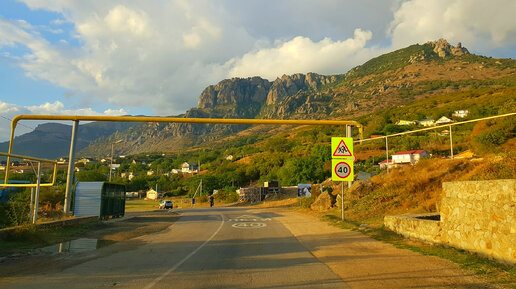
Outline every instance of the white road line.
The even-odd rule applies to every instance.
[[[149,289],[155,286],[155,285],[169,274],[174,271],[185,262],[194,255],[209,242],[216,236],[223,226],[224,222],[224,218],[222,214],[220,214],[221,218],[221,222],[219,227],[206,241],[193,251],[176,264],[160,276],[155,279],[147,285],[144,289]]]

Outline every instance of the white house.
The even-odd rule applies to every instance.
[[[404,151],[398,152],[392,155],[392,163],[395,164],[414,164],[418,162],[421,158],[425,157],[429,157],[429,153],[424,150],[413,150],[411,151]]]
[[[153,200],[154,200],[158,199],[159,195],[159,193],[153,189],[151,189],[146,192],[146,199]]]
[[[469,112],[470,111],[466,109],[462,109],[460,110],[456,110],[453,114],[454,117],[464,118],[468,116]]]
[[[417,121],[403,120],[398,120],[395,124],[395,125],[402,126],[414,125],[417,124]]]
[[[442,117],[438,119],[435,123],[437,125],[441,125],[455,122],[453,120],[445,116],[442,116]]]
[[[151,176],[154,175],[154,171],[153,170],[149,170],[148,172],[147,170],[147,176]]]
[[[435,121],[432,119],[423,119],[418,121],[420,125],[427,127],[428,126],[433,126],[435,125]]]
[[[182,164],[181,171],[184,173],[196,173],[198,172],[198,168],[196,164],[190,163],[188,162],[186,162]]]

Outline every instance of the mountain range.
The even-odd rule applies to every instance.
[[[204,89],[199,98],[198,105],[178,117],[195,118],[252,118],[275,119],[354,119],[391,107],[400,107],[421,99],[432,98],[440,94],[467,90],[480,87],[510,87],[515,85],[516,61],[511,59],[497,59],[471,54],[460,43],[453,47],[445,40],[441,40],[414,45],[376,57],[344,74],[326,76],[314,73],[285,75],[272,81],[258,77],[225,79]],[[110,143],[119,140],[124,140],[116,152],[126,154],[174,151],[205,144],[248,129],[246,125],[229,125],[142,123],[138,124],[116,123],[91,123],[81,126],[78,144],[79,154],[85,156],[108,156],[111,148]],[[58,124],[45,124],[37,127],[35,131],[16,138],[13,152],[51,158],[67,155],[69,147],[69,135],[70,127]],[[428,114],[421,117],[430,117],[432,108],[428,107]],[[7,144],[3,143],[0,147],[3,151]],[[249,134],[257,133],[250,129]]]

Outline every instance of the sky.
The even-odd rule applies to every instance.
[[[10,131],[10,118],[20,114],[114,115],[140,115],[171,116],[180,114],[197,105],[198,97],[204,88],[227,78],[260,76],[272,81],[284,74],[304,73],[341,74],[375,56],[414,44],[445,38],[454,46],[459,42],[472,53],[500,58],[516,58],[516,0],[320,0],[316,1],[300,0],[154,0],[150,1],[134,0],[0,0],[0,141],[7,141]],[[36,122],[25,122],[16,129],[18,134],[29,132],[36,126]]]

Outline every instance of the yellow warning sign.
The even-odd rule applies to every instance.
[[[332,180],[335,181],[353,181],[354,179],[353,163],[353,159],[332,159]]]
[[[353,138],[349,137],[332,137],[331,142],[332,154],[332,158],[353,158]]]

